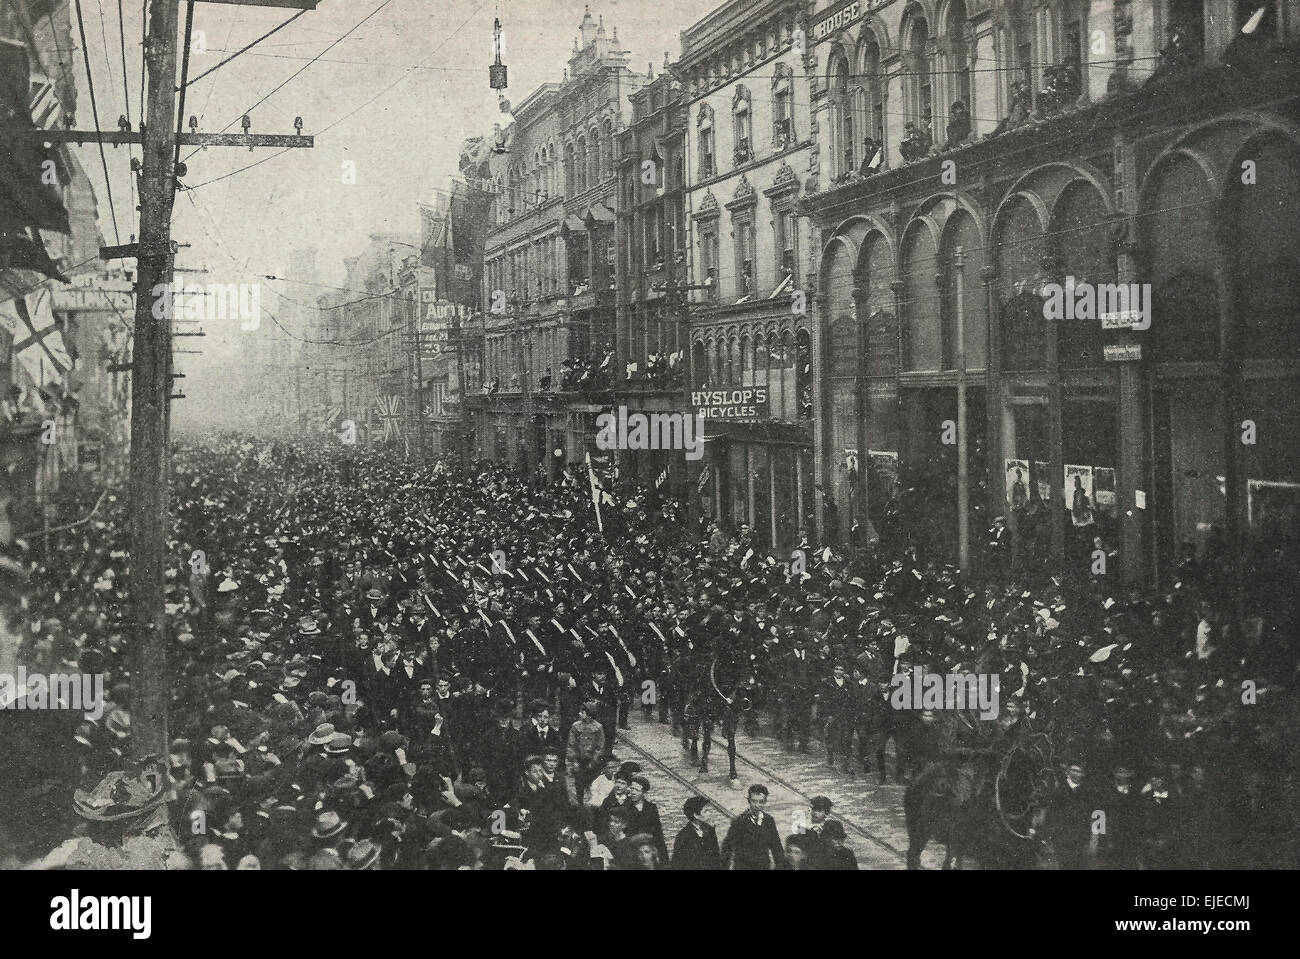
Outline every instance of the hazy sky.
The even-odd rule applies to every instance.
[[[324,282],[341,282],[341,259],[358,251],[370,231],[419,231],[416,201],[428,201],[457,170],[458,147],[465,136],[487,133],[501,116],[486,73],[492,58],[492,18],[502,18],[510,85],[507,96],[517,104],[541,82],[560,80],[585,6],[574,0],[323,0],[320,6],[188,90],[184,113],[197,116],[202,131],[239,130],[239,117],[317,55],[321,58],[251,112],[252,132],[292,133],[295,115],[304,117],[304,132],[317,135],[315,149],[284,152],[213,147],[189,158],[187,183],[198,188],[177,198],[173,237],[194,246],[183,258],[235,282],[245,261],[251,274],[284,273],[289,249],[315,245]],[[719,0],[599,0],[590,7],[632,52],[632,66],[643,72],[651,59],[659,70],[665,50],[678,57],[679,32],[719,4]],[[208,52],[192,54],[190,72],[196,76],[287,18],[284,10],[199,3],[194,28],[202,33]],[[111,129],[125,110],[116,5],[106,0],[82,0],[101,124]],[[121,237],[136,231],[125,148],[107,150]],[[127,0],[127,55],[132,121],[139,123],[140,2]],[[90,146],[77,148],[99,191],[104,234],[114,242],[97,150]],[[93,126],[79,55],[80,127]],[[344,160],[356,163],[356,185],[343,184]],[[374,15],[326,53],[327,47],[374,10]],[[216,180],[261,159],[260,166]]]
[[[325,288],[263,279],[266,274],[286,276],[291,250],[315,247],[320,284],[344,284],[342,258],[359,253],[371,232],[419,232],[418,202],[430,202],[458,171],[459,146],[467,136],[490,134],[494,122],[507,122],[488,83],[495,16],[503,22],[510,100],[519,104],[538,84],[560,80],[584,14],[583,0],[321,0],[320,5],[188,90],[183,116],[197,116],[201,132],[240,131],[240,116],[248,112],[254,133],[293,133],[296,115],[317,144],[311,150],[233,149],[181,150],[191,191],[177,195],[172,238],[193,248],[181,251],[176,264],[211,271],[190,281],[265,284],[264,311],[284,312],[284,296],[309,305]],[[111,130],[126,109],[138,130],[140,108],[141,1],[124,0],[128,93],[124,91],[117,5],[110,0],[81,0],[101,126]],[[721,0],[598,0],[589,6],[630,52],[632,69],[661,68],[665,51],[675,60],[680,55],[680,32],[720,4]],[[231,368],[258,343],[234,321],[206,324],[207,339],[177,340],[178,347],[202,349],[202,354],[177,356],[187,398],[176,407],[177,426],[205,421],[231,409]],[[197,76],[293,15],[291,10],[198,3],[189,75]],[[121,242],[138,231],[126,148],[105,148]],[[96,187],[105,242],[116,242],[97,148],[74,147]],[[71,56],[79,91],[78,127],[93,128],[79,43]],[[355,163],[356,185],[343,184],[345,161]]]

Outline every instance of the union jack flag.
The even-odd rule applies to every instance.
[[[33,122],[39,129],[50,130],[57,129],[63,112],[55,87],[48,77],[38,73],[34,73],[30,76],[29,105]]]
[[[381,421],[383,426],[382,442],[399,439],[403,436],[401,425],[402,415],[400,411],[401,397],[396,395],[379,396],[376,401],[378,417]]]

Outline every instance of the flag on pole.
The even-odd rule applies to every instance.
[[[595,474],[589,451],[585,457],[589,478],[592,499],[595,510],[598,523],[598,529],[603,535],[603,521],[600,509],[600,498],[603,488]]]
[[[697,492],[702,494],[711,477],[711,471],[708,465],[705,465],[702,470],[697,483]]]

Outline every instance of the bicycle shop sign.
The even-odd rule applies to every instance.
[[[842,27],[850,25],[862,17],[891,4],[894,0],[850,0],[813,22],[810,32],[813,43],[818,43],[826,39],[834,32]]]
[[[707,420],[719,420],[735,422],[753,422],[768,417],[768,391],[766,387],[746,387],[740,389],[691,391],[691,405],[697,414]]]

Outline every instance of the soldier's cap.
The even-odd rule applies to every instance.
[[[811,804],[812,811],[824,811],[829,812],[833,805],[832,800],[825,796],[818,796],[812,797]]]

